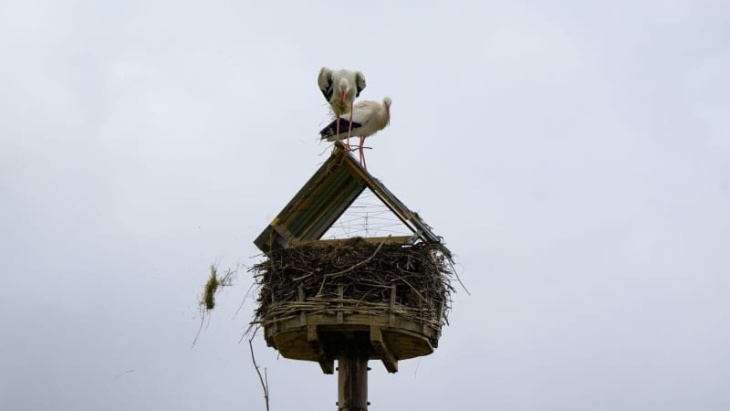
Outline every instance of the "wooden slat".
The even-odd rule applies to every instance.
[[[272,227],[287,243],[294,239],[294,235],[289,231],[287,227],[283,225],[278,224]]]
[[[307,340],[309,343],[311,348],[316,352],[317,356],[317,360],[324,374],[334,374],[334,359],[328,358],[325,352],[320,343],[319,336],[316,325],[309,325],[307,328]]]
[[[383,242],[387,244],[406,244],[413,236],[386,236],[384,237],[361,237],[365,242],[379,244]],[[310,240],[293,240],[291,243],[292,246],[308,245],[315,244],[320,244],[324,245],[329,244],[340,242],[350,241],[352,239],[332,239]]]
[[[391,373],[396,373],[398,370],[398,364],[397,360],[387,346],[382,335],[381,328],[377,326],[370,326],[370,341],[373,348],[380,358],[386,369]]]
[[[337,322],[338,324],[342,324],[344,319],[343,318],[343,304],[341,301],[339,304],[338,302],[337,313]],[[343,286],[339,285],[341,286],[338,286],[338,298],[342,301],[344,293]]]

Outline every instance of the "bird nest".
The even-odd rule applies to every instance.
[[[350,314],[384,316],[395,311],[398,316],[432,328],[438,333],[446,321],[451,302],[451,279],[453,274],[449,261],[441,251],[440,244],[424,243],[409,245],[383,242],[377,243],[365,241],[361,237],[346,240],[314,242],[288,248],[272,250],[268,259],[250,268],[260,288],[254,322],[266,326],[282,320],[293,318],[302,313],[328,315],[344,311]]]

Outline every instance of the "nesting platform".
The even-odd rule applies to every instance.
[[[279,351],[286,358],[318,362],[323,372],[330,374],[334,372],[334,360],[341,356],[345,347],[356,346],[371,359],[380,359],[389,372],[397,372],[398,361],[431,354],[437,345],[450,303],[450,271],[438,244],[407,244],[408,237],[389,237],[380,239],[365,239],[329,240],[311,241],[272,251],[268,259],[252,268],[260,288],[255,321],[263,326],[267,343]]]
[[[380,359],[390,373],[398,370],[398,361],[431,354],[437,346],[450,304],[451,253],[423,219],[404,204],[382,183],[361,166],[340,142],[336,142],[331,155],[254,241],[267,258],[251,269],[260,288],[254,323],[263,327],[266,341],[286,358],[318,362],[324,373],[334,373],[334,361],[338,360],[338,384],[341,393],[348,393],[362,401],[366,390],[367,360]],[[369,190],[392,214],[410,235],[397,237],[361,238],[322,240],[323,236],[365,190]],[[344,394],[338,401],[341,407],[349,408],[350,396]]]

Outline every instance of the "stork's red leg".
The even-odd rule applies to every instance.
[[[351,126],[352,119],[352,115],[351,113],[350,121],[350,125],[348,128],[348,133],[347,137],[345,141],[345,147],[347,148],[348,152],[352,150],[349,143]],[[340,96],[340,102],[344,103],[346,96],[346,92],[342,89]],[[352,105],[351,103],[351,107],[352,109]],[[339,121],[339,117],[338,115],[338,119]]]
[[[336,118],[336,136],[339,136],[340,124],[340,118],[338,115]],[[347,141],[346,139],[345,145],[348,151],[350,150],[349,142],[349,138]]]
[[[364,167],[366,171],[367,169],[365,161],[364,150],[363,148],[365,136],[361,136],[360,139],[359,150],[360,158],[360,162],[363,167]]]
[[[353,108],[354,100],[352,104],[351,102],[350,111],[349,123],[348,132],[348,137],[347,135],[348,141],[351,136],[352,127],[353,115]]]
[[[353,103],[351,103],[350,108],[350,113],[348,130],[347,141],[348,139],[348,142],[351,137],[352,128],[353,114]]]

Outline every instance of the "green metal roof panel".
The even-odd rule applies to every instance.
[[[417,214],[412,212],[391,192],[360,165],[348,152],[340,142],[336,142],[332,154],[299,191],[271,223],[257,238],[253,243],[266,254],[273,249],[288,247],[292,240],[319,240],[365,189],[369,188],[414,234],[414,241],[420,240],[432,243],[441,243],[441,239],[433,233],[430,227],[423,222]],[[442,245],[443,252],[450,257],[450,252]]]

